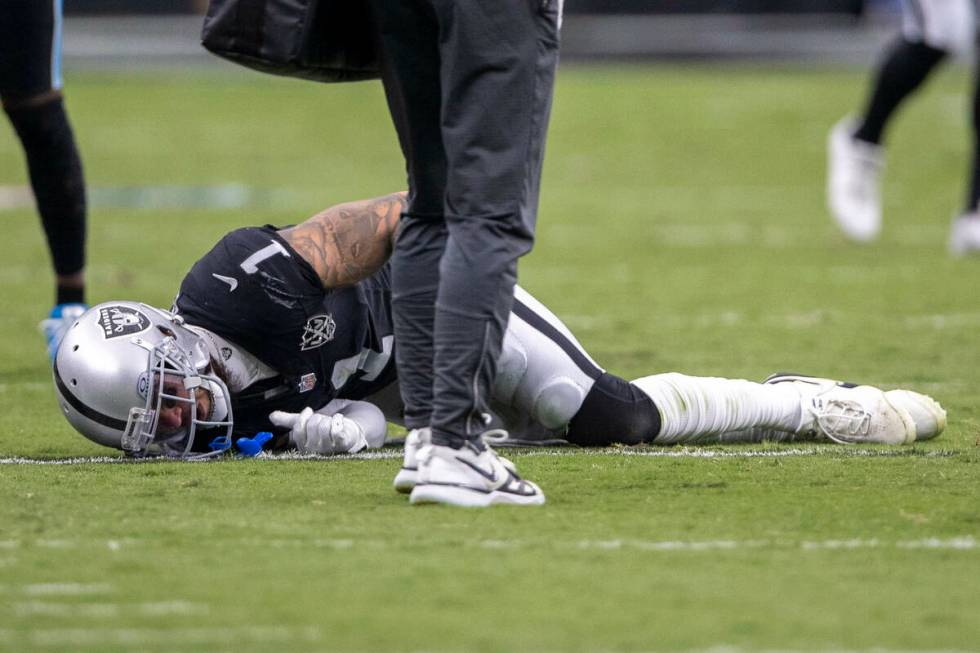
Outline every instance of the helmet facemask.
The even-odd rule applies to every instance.
[[[223,436],[230,443],[233,425],[229,391],[223,380],[213,372],[207,355],[195,339],[189,348],[178,343],[179,336],[170,329],[159,328],[165,335],[159,343],[152,343],[137,337],[133,342],[148,350],[146,371],[139,376],[138,391],[145,399],[145,406],[130,408],[127,422],[120,441],[122,449],[129,455],[138,457],[157,454],[188,459],[202,459],[219,455],[224,449],[203,452],[195,450],[195,439],[203,433],[217,437]],[[161,418],[165,414],[180,416],[180,424],[170,431]],[[176,323],[173,327],[179,332],[184,328]]]

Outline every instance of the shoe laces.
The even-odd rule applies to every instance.
[[[484,432],[482,436],[484,443],[488,445],[498,445],[504,443],[509,438],[509,434],[507,430],[502,428],[496,428]]]
[[[815,419],[820,431],[833,441],[844,444],[851,444],[869,436],[872,420],[872,414],[853,401],[834,399],[826,400],[816,396],[809,410]]]

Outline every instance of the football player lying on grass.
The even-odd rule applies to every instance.
[[[216,438],[225,443],[266,430],[275,434],[269,448],[320,454],[348,453],[384,444],[387,424],[400,420],[397,377],[394,366],[388,258],[405,195],[397,194],[329,208],[297,226],[243,228],[231,232],[194,265],[183,281],[170,312],[126,301],[104,302],[85,313],[62,340],[53,370],[60,405],[69,422],[87,438],[134,455],[210,456]],[[588,354],[563,323],[523,289],[517,288],[490,406],[474,406],[473,418],[492,430],[499,425],[518,438],[559,438],[580,446],[647,443],[664,444],[735,440],[819,438],[835,442],[904,444],[937,436],[945,427],[945,413],[938,403],[922,394],[788,374],[772,376],[763,383],[665,373],[627,381],[605,371]],[[399,487],[410,487],[418,441],[410,438]]]

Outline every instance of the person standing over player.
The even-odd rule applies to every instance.
[[[894,113],[951,53],[970,51],[976,40],[976,9],[974,0],[903,0],[903,28],[900,36],[879,65],[865,110],[857,119],[846,117],[835,125],[829,137],[828,168],[828,206],[839,227],[848,238],[861,242],[872,242],[880,233],[882,218],[880,180],[884,165],[884,133]],[[980,251],[980,128],[980,80],[974,87],[973,117],[974,145],[971,175],[965,209],[953,222],[949,243],[950,252],[959,255]]]
[[[545,497],[538,486],[508,473],[494,452],[481,442],[484,423],[516,280],[517,259],[532,248],[543,154],[558,55],[562,0],[374,0],[372,4],[380,36],[383,84],[407,167],[410,200],[402,218],[392,262],[394,325],[409,441],[432,439],[422,458],[418,483],[411,495],[412,504],[430,502],[466,505],[474,494],[490,495],[490,503],[542,504]]]
[[[61,55],[62,6],[60,0],[3,0],[0,4],[0,98],[5,112],[23,147],[36,204],[46,236],[56,278],[55,305],[42,326],[52,362],[65,331],[85,310],[86,193],[81,162],[62,98]]]

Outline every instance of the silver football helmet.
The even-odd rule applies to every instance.
[[[59,348],[52,373],[60,406],[70,424],[84,436],[100,444],[120,449],[133,456],[164,455],[185,458],[211,457],[222,451],[207,451],[208,443],[194,442],[205,431],[210,438],[223,437],[226,444],[231,442],[232,428],[231,396],[224,381],[213,372],[208,351],[201,337],[185,327],[180,316],[136,302],[114,301],[93,306],[70,327]]]

